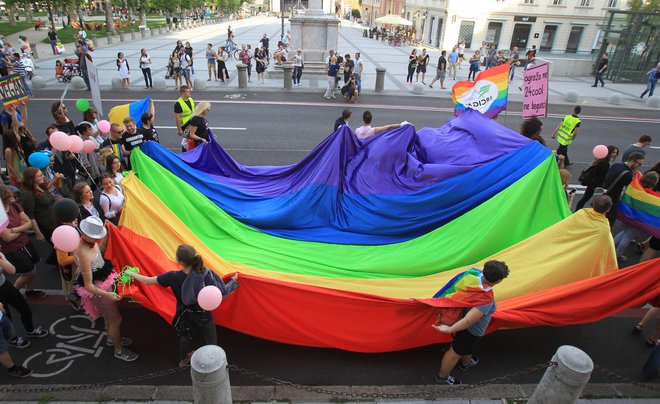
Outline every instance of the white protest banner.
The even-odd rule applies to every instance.
[[[92,100],[95,107],[99,115],[99,116],[103,116],[103,110],[100,91],[99,82],[98,72],[97,68],[93,62],[87,59],[87,71],[91,93]]]
[[[525,72],[524,77],[523,100],[523,109],[522,113],[523,119],[528,119],[534,116],[539,117],[543,117],[547,116],[548,98],[549,68],[549,63],[545,63],[540,65],[528,68]]]

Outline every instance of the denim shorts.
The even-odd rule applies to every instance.
[[[8,351],[8,341],[16,337],[15,331],[13,325],[11,321],[5,313],[0,320],[0,355]]]
[[[190,78],[191,72],[190,68],[184,68],[183,70],[182,68],[182,73],[183,77],[187,79]]]

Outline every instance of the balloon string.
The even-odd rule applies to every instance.
[[[80,165],[86,173],[95,187],[98,187],[98,185],[94,180],[91,174],[85,167],[81,160],[79,158],[77,153],[70,152],[74,155],[74,156],[77,161],[78,161]]]

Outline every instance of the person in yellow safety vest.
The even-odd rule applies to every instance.
[[[182,85],[180,88],[180,97],[174,104],[174,116],[177,129],[177,133],[182,139],[182,151],[187,151],[187,140],[184,133],[189,124],[190,120],[193,116],[193,112],[195,105],[194,101],[191,96],[191,91],[188,86]]]
[[[568,155],[568,147],[576,137],[580,128],[581,122],[578,115],[581,113],[581,106],[576,105],[573,110],[573,114],[565,116],[563,121],[554,132],[552,136],[553,140],[555,136],[559,145],[557,149],[557,155],[561,155],[564,156],[564,165],[567,167],[571,165]]]

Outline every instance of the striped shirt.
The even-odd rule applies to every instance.
[[[19,60],[14,60],[13,63],[12,69],[15,73],[20,75],[21,77],[25,77],[26,75],[26,70],[24,64]]]

